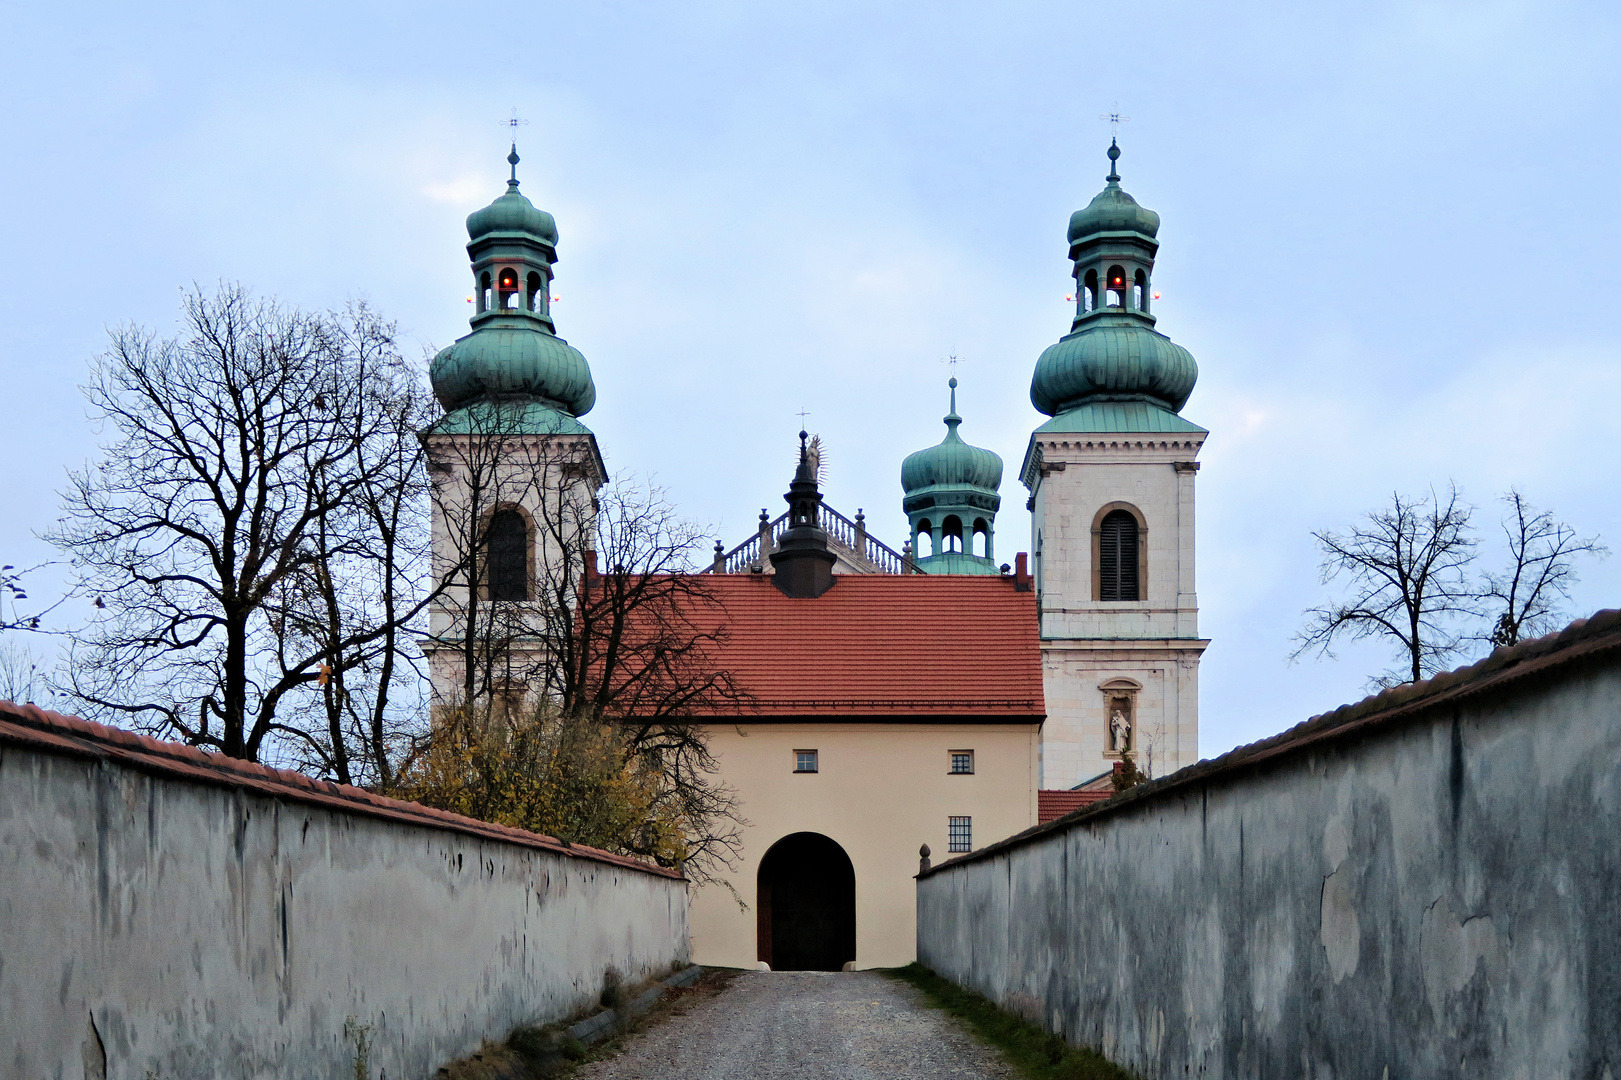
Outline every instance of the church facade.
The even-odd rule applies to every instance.
[[[869,534],[863,511],[849,519],[822,502],[817,445],[801,431],[799,465],[779,516],[762,509],[756,532],[730,549],[718,541],[702,587],[727,620],[713,658],[746,694],[743,701],[685,716],[706,729],[722,782],[736,791],[747,830],[726,883],[699,890],[691,908],[695,959],[710,964],[830,969],[904,964],[914,957],[913,880],[920,849],[940,859],[1035,825],[1041,788],[1097,788],[1127,756],[1158,776],[1196,760],[1199,639],[1194,574],[1194,479],[1205,430],[1179,416],[1197,377],[1193,357],[1156,330],[1150,295],[1159,219],[1120,189],[1113,145],[1107,188],[1069,222],[1077,307],[1069,333],[1037,360],[1030,398],[1050,418],[1033,432],[1020,472],[1033,517],[1031,555],[996,561],[1003,460],[961,438],[954,377],[942,442],[908,456],[899,469],[908,536],[897,551]],[[507,193],[467,219],[475,289],[473,331],[436,356],[429,372],[445,416],[424,434],[436,493],[433,545],[440,566],[476,555],[472,587],[445,590],[424,643],[438,701],[544,693],[517,671],[470,673],[478,663],[466,625],[571,602],[570,584],[596,568],[566,564],[593,529],[596,494],[606,476],[594,434],[579,420],[596,402],[586,358],[557,335],[547,306],[558,235],[554,220],[518,192],[516,149]],[[923,639],[915,631],[945,610],[971,632]]]

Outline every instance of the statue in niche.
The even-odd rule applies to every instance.
[[[1112,703],[1109,720],[1112,748],[1115,752],[1123,753],[1130,750],[1131,725],[1127,710],[1127,704],[1116,698]]]

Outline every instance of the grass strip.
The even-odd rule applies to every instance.
[[[966,1022],[982,1039],[996,1047],[1030,1080],[1135,1080],[1135,1076],[1111,1062],[1095,1049],[1072,1046],[1056,1035],[1051,1034],[1002,1009],[984,997],[944,979],[916,961],[902,968],[882,969],[882,973],[918,988],[932,1006]]]

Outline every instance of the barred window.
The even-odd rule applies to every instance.
[[[1102,520],[1098,535],[1099,601],[1139,601],[1139,531],[1137,519],[1128,510],[1118,509],[1107,514]]]
[[[795,750],[795,773],[818,773],[818,750]]]
[[[490,599],[500,601],[526,601],[528,597],[528,561],[529,539],[525,520],[519,512],[510,509],[497,511],[491,518],[488,535],[488,578]]]
[[[974,750],[950,750],[950,774],[974,774]]]
[[[952,853],[965,853],[972,851],[971,830],[971,817],[965,816],[953,816],[949,818],[948,851]]]

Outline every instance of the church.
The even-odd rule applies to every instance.
[[[695,570],[723,628],[709,661],[731,674],[746,699],[694,707],[683,718],[701,728],[748,825],[725,883],[696,890],[691,909],[693,959],[707,965],[821,970],[900,965],[915,959],[914,875],[923,859],[968,852],[1107,794],[1124,755],[1157,777],[1198,759],[1198,663],[1208,641],[1198,637],[1194,521],[1196,462],[1207,431],[1180,416],[1198,377],[1193,356],[1157,330],[1151,285],[1160,219],[1123,190],[1113,142],[1105,188],[1067,224],[1076,309],[1069,331],[1036,359],[1029,397],[1047,419],[1033,430],[1019,471],[1032,517],[1029,551],[998,563],[996,529],[1004,462],[961,437],[956,378],[950,379],[942,442],[909,455],[898,467],[906,537],[897,550],[871,534],[863,511],[850,518],[823,502],[818,443],[799,431],[798,463],[777,516],[763,508],[756,531],[731,548],[717,540],[711,564]],[[596,437],[580,419],[598,403],[588,361],[558,334],[548,307],[559,234],[554,219],[519,192],[516,147],[506,193],[467,218],[474,289],[472,331],[434,357],[429,376],[445,415],[423,436],[436,486],[449,501],[487,502],[475,541],[486,550],[488,603],[496,610],[535,602],[522,585],[593,529],[596,493],[607,479]],[[423,644],[437,697],[456,697],[462,608],[448,589]],[[435,558],[448,560],[459,542],[449,515],[435,510]],[[948,611],[961,632],[923,637],[915,629]],[[497,401],[518,423],[492,438],[485,420]],[[496,497],[478,493],[520,473],[529,479]]]

